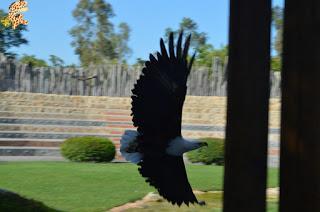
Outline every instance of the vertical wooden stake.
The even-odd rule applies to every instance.
[[[305,211],[320,211],[320,0],[290,0],[286,1],[285,12],[283,54],[282,87],[281,143],[280,172],[280,211],[286,212]]]
[[[267,164],[268,128],[268,110],[270,83],[269,75],[270,65],[270,39],[271,17],[271,0],[230,0],[230,7],[229,57],[228,78],[228,87],[227,116],[225,164],[224,191],[224,212],[242,211],[249,212],[256,212],[265,211]]]

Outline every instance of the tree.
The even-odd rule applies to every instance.
[[[220,49],[216,49],[210,44],[206,44],[208,45],[202,45],[198,50],[197,56],[195,62],[196,65],[201,66],[212,67],[213,63],[213,58],[219,58],[224,65],[225,59],[228,55],[228,46],[221,46],[221,48]]]
[[[19,61],[22,63],[30,65],[33,67],[48,67],[48,65],[45,60],[39,59],[35,57],[37,56],[33,55],[28,55],[24,54],[20,59]]]
[[[275,56],[271,58],[271,67],[272,71],[281,71],[282,61],[281,57],[279,56]]]
[[[119,33],[114,36],[113,37],[113,42],[115,45],[115,51],[117,52],[118,60],[119,61],[120,61],[132,53],[131,49],[128,46],[128,42],[131,30],[128,24],[124,23],[120,23],[118,27],[119,29]]]
[[[66,65],[63,67],[70,68],[76,68],[78,66],[76,64],[72,63],[73,64]]]
[[[22,32],[27,30],[27,26],[25,25],[19,25],[16,30],[14,30],[10,27],[6,27],[1,24],[0,25],[0,53],[2,53],[7,56],[11,57],[15,57],[17,55],[16,54],[8,50],[12,47],[17,47],[23,44],[27,44],[29,42],[23,37]],[[2,10],[0,10],[0,19],[2,19],[8,15]]]
[[[50,55],[49,58],[50,63],[51,61],[52,66],[56,67],[60,67],[64,66],[64,62],[63,59],[62,59],[59,57],[54,55]]]
[[[283,8],[282,8],[278,6],[274,6],[272,10],[272,24],[276,31],[276,34],[272,45],[277,54],[271,58],[271,69],[274,71],[281,71],[281,67],[282,61],[281,57],[282,55],[282,44],[283,24]]]
[[[276,35],[273,44],[273,46],[277,53],[277,56],[280,56],[282,53],[282,43],[283,25],[283,8],[282,8],[278,6],[274,6],[272,10],[272,16],[273,22],[272,20],[273,26],[274,26],[276,30]]]
[[[119,24],[119,32],[118,34],[114,32],[114,26],[110,20],[111,18],[115,16],[111,5],[103,0],[80,0],[73,12],[73,16],[78,23],[77,26],[73,27],[70,32],[71,35],[74,39],[71,45],[75,48],[75,52],[80,58],[81,63],[83,66],[87,66],[91,63],[96,64],[100,64],[112,60],[124,60],[130,50],[127,44],[130,34],[130,27],[124,23]]]
[[[182,29],[184,32],[184,36],[186,36],[190,34],[192,34],[192,39],[190,44],[191,48],[194,48],[197,53],[195,59],[195,65],[202,66],[210,67],[212,66],[213,58],[216,57],[220,58],[223,63],[228,53],[227,48],[227,46],[223,46],[222,45],[220,49],[215,49],[213,45],[208,43],[207,42],[208,38],[207,33],[198,31],[198,25],[195,21],[190,18],[186,17],[184,17],[181,22],[180,21],[179,27],[176,31],[171,28],[166,28],[165,33],[165,40],[168,41],[170,32],[173,32],[175,36],[179,36],[178,35]]]
[[[198,51],[201,46],[206,45],[207,45],[207,41],[208,37],[206,33],[204,32],[199,32],[198,29],[198,25],[195,21],[190,18],[186,17],[184,17],[180,23],[179,25],[179,29],[178,30],[174,30],[171,28],[166,28],[165,31],[165,41],[168,41],[170,32],[173,32],[176,37],[182,29],[185,33],[184,35],[187,35],[192,34],[192,40],[190,46],[196,50]]]
[[[146,61],[146,60],[143,59],[139,57],[138,59],[137,57],[135,64],[133,65],[138,66],[144,66]]]

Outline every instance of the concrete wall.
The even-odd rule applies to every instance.
[[[0,156],[18,155],[33,156],[31,155],[44,156],[59,156],[59,145],[65,138],[77,136],[91,135],[107,137],[111,139],[119,149],[119,140],[125,129],[133,129],[130,113],[131,113],[131,99],[127,97],[105,97],[77,96],[15,92],[0,92]],[[213,137],[224,138],[225,134],[226,114],[226,97],[211,96],[207,97],[201,96],[187,96],[183,111],[183,116],[182,133],[184,137],[191,138]],[[280,102],[278,98],[271,98],[270,103],[269,166],[278,166],[280,107]]]

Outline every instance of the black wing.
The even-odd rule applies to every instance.
[[[169,140],[181,135],[181,130],[182,110],[187,88],[186,84],[194,56],[193,56],[189,65],[187,59],[191,35],[188,36],[182,50],[182,38],[183,34],[181,31],[176,47],[176,54],[174,48],[173,35],[171,32],[169,39],[169,55],[162,39],[160,41],[161,53],[157,52],[157,59],[150,53],[150,61],[146,62],[141,74],[140,78],[135,85],[132,91],[132,106],[133,122],[137,129],[140,135],[139,140],[141,149],[154,149],[158,151],[165,149]]]
[[[188,181],[182,156],[176,157],[165,154],[165,150],[169,141],[174,138],[181,135],[182,110],[187,88],[186,84],[195,54],[189,63],[187,59],[191,35],[188,36],[182,50],[182,31],[178,39],[175,52],[172,32],[169,38],[169,55],[162,39],[160,41],[161,53],[157,52],[157,59],[152,55],[150,55],[150,61],[145,62],[146,67],[142,69],[142,74],[140,78],[132,91],[132,109],[134,126],[138,127],[138,149],[143,155],[143,159],[138,165],[140,166],[139,171],[142,176],[146,178],[146,182],[148,182],[158,190],[159,194],[165,198],[173,204],[177,203],[180,206],[183,202],[186,204],[198,202]]]
[[[173,204],[177,204],[180,206],[183,202],[187,205],[191,204],[198,203],[198,202],[193,192],[188,180],[182,156],[178,157],[166,155],[164,155],[161,157],[148,156],[139,163],[140,166],[139,171],[142,176],[146,178],[146,182],[153,186],[158,190],[159,194]]]

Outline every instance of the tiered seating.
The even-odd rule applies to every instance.
[[[0,156],[39,156],[56,157],[56,159],[61,159],[59,151],[59,146],[63,140],[69,137],[90,135],[107,137],[114,141],[118,148],[119,138],[126,126],[131,126],[129,114],[130,104],[129,99],[119,98],[66,96],[37,94],[4,92],[0,94]]]
[[[73,96],[9,92],[0,92],[0,157],[7,157],[33,159],[37,158],[44,159],[62,159],[59,150],[59,146],[63,140],[69,137],[89,135],[107,137],[113,141],[118,149],[119,147],[119,140],[125,129],[133,129],[131,118],[131,99],[123,97],[101,97]],[[187,96],[183,113],[183,135],[188,138],[215,137],[224,138],[224,131],[226,112],[226,97],[193,97]],[[275,100],[272,107],[276,108],[270,115],[275,121],[271,122],[271,127],[277,128],[278,123],[276,117],[280,114],[276,111],[279,106]],[[117,159],[120,159],[120,154],[117,154]],[[277,136],[277,132],[270,135]]]

